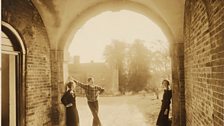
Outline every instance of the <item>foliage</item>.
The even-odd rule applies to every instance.
[[[171,78],[171,59],[170,59],[168,46],[163,46],[160,41],[156,41],[155,43],[162,47],[162,50],[159,50],[152,52],[152,56],[150,60],[150,71],[151,77],[148,83],[148,88],[153,92],[157,93],[158,89],[161,85],[161,83],[163,79],[167,79],[170,80]]]
[[[139,40],[136,40],[130,47],[130,48],[128,52],[128,86],[128,90],[131,91],[137,92],[143,90],[147,85],[147,80],[148,80],[150,75],[149,74],[150,53],[150,52],[147,47],[144,46],[143,41]]]
[[[111,44],[106,46],[104,53],[105,58],[107,63],[114,68],[118,69],[119,85],[119,91],[123,94],[128,91],[128,92],[132,92],[136,93],[143,90],[149,91],[150,90],[155,93],[158,94],[158,89],[163,79],[170,79],[171,71],[170,57],[169,56],[168,46],[164,47],[161,43],[161,41],[157,41],[153,43],[156,44],[163,50],[151,51],[144,45],[144,41],[142,40],[135,40],[134,43],[128,45],[127,43],[117,40],[113,40]]]
[[[124,91],[126,83],[126,79],[127,79],[124,66],[125,64],[125,60],[127,45],[126,43],[118,40],[113,40],[111,44],[106,46],[105,48],[104,55],[105,58],[107,63],[111,66],[116,69],[118,69],[119,86],[119,91],[122,93],[124,93]]]

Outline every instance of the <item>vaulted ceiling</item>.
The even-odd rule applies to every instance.
[[[184,6],[185,0],[31,0],[39,12],[42,18],[47,30],[52,49],[59,49],[63,50],[67,47],[74,35],[77,30],[88,20],[96,15],[101,13],[105,11],[117,11],[125,9],[130,10],[141,13],[149,18],[157,24],[163,31],[167,37],[169,41],[174,42],[182,42],[183,36]]]

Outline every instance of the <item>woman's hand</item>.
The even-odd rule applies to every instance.
[[[68,107],[74,106],[72,105],[74,104],[70,103],[66,105],[66,109]]]
[[[165,109],[164,114],[165,115],[169,114],[168,113],[168,109]]]

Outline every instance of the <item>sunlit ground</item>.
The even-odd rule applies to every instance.
[[[103,126],[155,126],[156,120],[160,109],[161,101],[162,100],[157,100],[155,96],[152,94],[148,94],[144,96],[142,95],[128,96],[108,97],[100,97],[99,101],[100,109],[100,113],[99,113]],[[77,107],[79,112],[80,122],[80,126],[91,126],[92,124],[92,116],[90,111],[86,102],[86,98],[81,97],[77,97]]]

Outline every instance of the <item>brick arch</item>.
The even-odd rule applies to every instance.
[[[19,34],[14,27],[7,23],[8,22],[2,21],[2,31],[8,35],[10,37],[12,37],[10,38],[15,41],[11,41],[16,43],[12,43],[15,44],[18,49],[16,50],[20,51],[24,56],[26,53],[26,49],[25,44],[23,40]]]
[[[211,28],[212,22],[212,12],[211,14],[212,10],[212,7],[209,1],[210,0],[201,0],[203,3],[206,9],[205,10],[208,16],[209,25]]]
[[[212,13],[212,9],[213,9],[211,5],[213,3],[209,0],[200,0],[203,4],[205,8],[206,14],[208,18],[209,28],[210,31],[212,31],[212,28],[210,28],[214,26],[212,25],[214,25],[212,20],[213,16]],[[186,0],[185,7],[185,9],[189,8],[190,10],[190,7],[192,7],[191,5],[195,3],[196,2],[198,1],[196,0]],[[188,17],[190,19],[185,19],[184,22],[185,22],[184,25],[185,27],[185,23],[192,23],[189,21],[186,22],[186,20],[191,20],[191,15],[190,13],[186,13],[185,11],[184,16],[185,14],[184,18]],[[211,34],[211,32],[208,33]]]
[[[94,5],[88,8],[82,12],[76,17],[72,20],[70,24],[63,33],[65,33],[65,36],[59,39],[60,40],[58,46],[60,50],[67,50],[74,35],[81,26],[85,24],[88,20],[97,15],[103,12],[107,11],[111,11],[128,10],[136,12],[141,14],[147,17],[159,26],[162,30],[167,38],[168,38],[169,42],[174,43],[175,41],[175,37],[171,29],[165,21],[159,14],[155,12],[151,9],[147,7],[146,6],[136,2],[126,1],[120,1],[118,5],[116,3],[116,7],[113,2],[114,1],[108,1],[106,2],[101,2]]]
[[[211,15],[212,9],[211,5],[208,0],[198,0],[201,1],[205,8],[206,16],[207,14],[208,20],[209,30],[211,30],[212,22],[212,18],[211,20],[212,16]],[[186,31],[186,29],[189,33],[190,31],[190,29],[188,29],[187,30],[186,25],[189,25],[190,27],[191,23],[191,17],[192,19],[191,15],[192,17],[191,13],[188,13],[185,11],[184,16],[184,34]],[[185,5],[185,9],[186,11],[187,9],[191,10],[192,4],[194,4],[194,3],[199,1],[196,0],[186,0]],[[185,35],[184,37],[186,37]],[[209,33],[210,35],[210,32]]]
[[[37,28],[32,27],[30,26],[34,26],[38,25],[44,28],[41,32],[46,33],[45,25],[42,18],[37,9],[36,6],[34,6],[33,2],[29,1],[23,2],[15,2],[12,0],[3,0],[2,3],[2,20],[7,23],[9,24],[17,30],[24,42],[25,47],[27,47],[29,46],[29,42],[25,40],[24,34],[26,34],[25,31],[25,30],[29,31],[30,36],[33,37],[32,31],[33,33],[34,31],[32,30]],[[50,42],[48,38],[48,36],[45,36],[47,40],[46,42],[47,46],[51,47],[50,46]],[[16,12],[23,12],[21,15],[14,12],[16,9]],[[22,25],[25,24],[26,24],[28,22],[31,24],[26,26]],[[29,18],[25,17],[25,13],[26,14],[30,16]],[[16,6],[18,6],[23,6],[23,9],[22,7],[20,8]],[[26,13],[23,11],[27,11],[27,13]],[[24,19],[27,18],[27,20]],[[17,20],[20,19],[22,20]],[[16,20],[18,21],[13,21]]]

